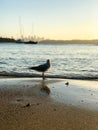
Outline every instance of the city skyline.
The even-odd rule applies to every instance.
[[[83,39],[98,39],[98,24],[97,26],[98,20],[98,1],[96,0],[61,0],[63,1],[57,0],[35,0],[37,1],[32,0],[26,1],[28,0],[0,0],[0,36],[5,37],[13,37],[17,39],[18,38],[22,35],[25,37],[33,36],[35,35],[38,37],[43,37],[46,39],[62,40]]]

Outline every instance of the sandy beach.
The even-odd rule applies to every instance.
[[[98,87],[98,81],[90,81],[74,80],[46,79],[45,82],[42,82],[41,78],[6,78],[2,77],[1,79],[0,77],[0,130],[98,130],[98,90],[97,85]],[[66,85],[66,82],[69,82],[69,85]]]

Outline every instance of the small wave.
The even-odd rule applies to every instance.
[[[98,70],[88,70],[84,69],[86,70],[81,70],[82,72],[93,73],[98,73]]]
[[[70,79],[83,80],[98,80],[98,76],[85,76],[77,75],[79,76],[73,75],[75,76],[71,75],[66,75],[68,76],[60,75],[48,75],[50,74],[44,76],[47,78],[53,78],[66,79]],[[30,73],[22,73],[14,72],[10,72],[2,71],[1,73],[0,71],[0,76],[14,77],[21,77],[21,78],[23,77],[30,78],[30,77],[39,78],[43,76],[41,74],[37,74],[33,73],[34,74]]]
[[[86,72],[88,70],[82,70],[80,71]]]
[[[8,64],[5,62],[0,62],[0,64]]]

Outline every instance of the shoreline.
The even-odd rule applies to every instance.
[[[0,72],[0,79],[1,77],[8,78],[42,78],[42,75],[41,74],[31,73],[25,73],[11,72],[7,72],[4,71]],[[76,76],[67,76],[69,75],[66,76],[62,75],[58,75],[46,74],[45,76],[46,78],[57,79],[61,79],[65,80],[63,79],[67,80],[65,79],[76,80],[86,80],[90,81],[91,80],[98,81],[98,76],[94,76],[88,75],[90,76],[83,76],[85,75],[79,76],[80,75]]]
[[[89,105],[88,101],[89,103],[91,98],[95,100],[96,99],[97,101],[97,81],[89,81],[73,80],[65,79],[67,80],[53,79],[46,79],[44,84],[41,79],[33,78],[1,78],[0,81],[0,126],[2,130],[12,130],[10,129],[17,130],[26,130],[24,129],[32,130],[30,129],[39,130],[56,130],[58,129],[63,130],[67,129],[74,130],[93,130],[91,129],[97,130],[98,128],[98,110],[93,108],[93,109],[86,108],[81,106]],[[66,86],[65,82],[69,82],[69,86]],[[76,91],[81,93],[79,94],[75,93]],[[81,105],[77,104],[78,101]],[[81,94],[82,96],[83,99],[81,99]],[[87,100],[87,96],[89,99],[90,100]],[[75,100],[76,102],[72,102]],[[92,104],[95,102],[91,102]],[[97,109],[97,105],[96,103],[96,107]],[[69,96],[72,95],[72,97]],[[93,86],[94,88],[91,87]],[[41,88],[44,87],[43,89]],[[80,95],[80,100],[79,98]]]
[[[17,78],[13,77],[7,77],[3,76],[5,77],[0,77],[0,90],[2,90],[2,88],[7,90],[11,90],[15,91],[16,90],[21,91],[22,94],[24,91],[28,91],[26,92],[29,93],[28,90],[32,88],[31,92],[32,91],[33,93],[31,94],[37,94],[39,97],[45,95],[43,94],[48,94],[48,97],[52,100],[56,102],[62,103],[70,105],[77,107],[83,108],[84,109],[97,110],[98,106],[98,95],[97,97],[98,91],[98,81],[96,80],[90,80],[92,81],[86,80],[78,80],[68,79],[48,78],[43,82],[44,81],[40,78],[25,78],[21,77]],[[69,84],[66,84],[67,83]]]

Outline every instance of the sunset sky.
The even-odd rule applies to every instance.
[[[13,36],[15,38],[19,38],[21,34],[20,33],[20,29],[23,35],[23,36],[27,36],[38,35],[36,36],[52,39],[68,40],[75,39],[98,39],[98,0],[0,0],[0,36],[9,37]]]

